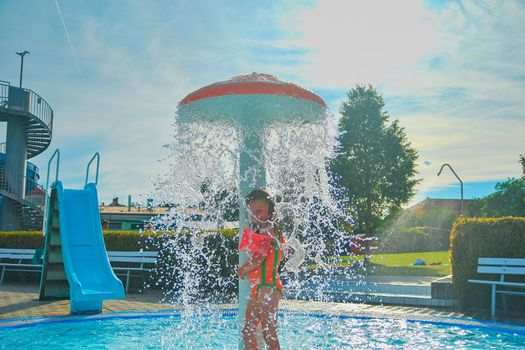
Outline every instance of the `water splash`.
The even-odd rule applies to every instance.
[[[267,188],[276,199],[276,213],[285,238],[285,263],[281,270],[286,298],[311,298],[324,301],[331,301],[334,282],[360,279],[354,268],[342,267],[349,253],[350,233],[342,228],[352,226],[352,221],[344,209],[344,199],[338,189],[333,186],[327,164],[334,155],[336,129],[333,115],[328,115],[323,123],[306,122],[300,118],[290,122],[275,120],[256,132],[252,127],[249,132],[260,134],[250,136],[244,127],[234,120],[216,122],[204,121],[187,122],[177,115],[174,126],[173,143],[169,145],[171,154],[168,159],[170,172],[155,180],[155,199],[158,204],[171,207],[167,213],[153,221],[154,232],[148,242],[161,252],[161,262],[157,273],[158,283],[164,290],[164,301],[185,309],[193,316],[203,309],[211,308],[218,303],[236,303],[237,279],[235,273],[237,266],[238,243],[237,230],[223,230],[238,221],[238,208],[241,200],[238,195],[240,181],[239,160],[242,153],[251,158],[251,167],[244,174],[247,183],[254,183],[258,172],[265,170]],[[264,141],[263,154],[252,154],[242,146],[245,137],[253,137]],[[178,332],[181,342],[189,336],[187,332]]]

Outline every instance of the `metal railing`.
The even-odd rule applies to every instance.
[[[99,168],[100,160],[100,156],[98,152],[97,151],[93,157],[92,157],[87,166],[86,171],[85,185],[89,184],[88,183],[90,166],[95,159],[97,159],[96,168],[95,180],[94,184],[96,185],[98,184]]]
[[[55,182],[58,181],[59,166],[60,160],[60,152],[58,148],[57,148],[48,161],[47,172],[45,190],[45,195],[44,214],[42,230],[44,236],[46,235],[47,229],[48,216],[47,213],[49,209],[49,203],[50,199],[51,191],[49,191],[49,176],[51,167],[51,163],[56,156]]]
[[[0,81],[0,109],[14,110],[29,113],[45,124],[49,130],[50,134],[52,133],[53,115],[53,111],[47,102],[40,96],[31,90],[12,86],[8,82]]]
[[[7,108],[8,104],[9,89],[10,83],[5,81],[0,80],[0,108]]]
[[[24,183],[22,180],[23,175],[9,170],[3,167],[0,167],[0,190],[8,193],[11,198],[21,203],[29,204],[35,207],[41,207],[44,205],[45,193],[46,192],[44,187],[28,177],[25,178],[25,188],[22,192],[21,187]]]
[[[41,208],[43,208],[45,200],[45,196],[46,192],[44,187],[33,180],[26,177],[26,186],[25,201],[30,203],[34,206]]]

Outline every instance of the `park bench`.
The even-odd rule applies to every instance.
[[[506,276],[525,276],[525,258],[488,258],[480,257],[478,260],[478,267],[477,272],[480,274],[499,274],[499,280],[483,280],[469,279],[468,282],[476,284],[480,284],[491,285],[492,292],[491,301],[491,318],[494,319],[496,311],[496,295],[498,294],[502,295],[504,311],[507,312],[507,309],[505,296],[510,295],[525,296],[525,291],[520,291],[515,289],[525,289],[525,282],[513,282],[504,280]]]
[[[151,272],[157,261],[158,252],[154,251],[108,251],[108,257],[113,270],[117,276],[125,276],[126,279],[125,284],[126,292],[128,291],[130,278],[133,277],[141,277],[145,282],[145,273]]]
[[[42,260],[43,250],[27,249],[0,248],[0,265],[1,271],[0,280],[0,284],[2,284],[5,276],[5,273],[9,271],[24,272],[34,272],[41,273],[42,267]],[[37,253],[40,256],[36,256]]]
[[[158,252],[154,251],[108,251],[108,258],[116,275],[125,277],[125,282],[126,292],[128,291],[130,278],[135,277],[141,277],[145,282],[145,274],[151,271],[157,260]],[[28,272],[34,272],[41,273],[42,269],[43,250],[27,249],[20,249],[0,248],[0,265],[1,271],[0,284],[3,283],[5,272],[9,271]],[[40,257],[35,257],[35,252],[39,253]]]

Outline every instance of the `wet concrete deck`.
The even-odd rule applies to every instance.
[[[0,285],[0,319],[25,318],[44,316],[61,316],[69,315],[69,300],[43,301],[38,301],[38,285],[24,285],[11,283]],[[314,312],[319,311],[331,311],[373,316],[378,315],[393,315],[430,316],[472,318],[484,318],[484,315],[478,315],[474,314],[468,315],[452,310],[418,307],[374,305],[353,303],[328,303],[309,301],[283,300],[280,307],[285,310]],[[124,300],[109,300],[104,302],[103,312],[145,311],[158,310],[173,310],[177,308],[170,304],[162,302],[163,296],[159,290],[148,290],[141,293],[129,293]],[[222,307],[236,307],[236,305],[222,305]]]

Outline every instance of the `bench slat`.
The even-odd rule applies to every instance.
[[[525,297],[525,292],[513,291],[500,290],[496,290],[496,293],[500,294],[517,295],[524,295]]]
[[[130,251],[109,251],[108,256],[112,257],[116,257],[120,256],[123,257],[157,257],[159,252],[153,251],[136,252]]]
[[[15,263],[0,263],[0,266],[4,266],[21,267],[42,267],[42,265],[40,264],[25,264],[19,263],[21,264]]]
[[[15,253],[30,254],[34,255],[35,251],[35,249],[18,249],[4,248],[0,248],[0,254],[7,253],[11,254]]]
[[[10,255],[5,257],[5,258],[12,259],[27,259],[31,260],[33,259],[33,255],[17,254],[12,254]]]
[[[475,280],[469,279],[468,282],[478,284],[488,284],[492,285],[493,284],[501,286],[516,287],[520,287],[525,288],[525,283],[515,282],[505,282],[497,281],[479,280]]]
[[[155,264],[157,260],[156,258],[152,258],[138,257],[135,258],[131,257],[109,257],[109,261],[112,262],[122,262],[141,263],[150,263]]]
[[[489,258],[482,257],[478,258],[478,264],[481,265],[496,265],[515,266],[525,266],[525,259],[519,258]]]
[[[514,267],[494,266],[478,266],[477,272],[480,273],[505,274],[524,275],[525,275],[525,267]]]
[[[111,268],[115,271],[146,271],[144,272],[152,271],[152,269],[143,268],[137,267],[138,268],[126,267],[113,267]]]

